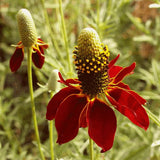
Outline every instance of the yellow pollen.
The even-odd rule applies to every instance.
[[[92,58],[92,61],[95,62],[95,58]]]
[[[72,62],[75,64],[76,64],[79,62],[77,61]]]
[[[98,67],[95,65],[94,68],[95,69]]]
[[[72,56],[75,60],[77,56],[75,55]]]
[[[86,59],[87,64],[89,61],[89,59]]]
[[[75,46],[75,49],[78,49],[78,46]]]

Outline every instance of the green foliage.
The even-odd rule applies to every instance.
[[[0,118],[0,160],[32,160],[40,160],[38,148],[35,142],[35,136],[32,119],[27,80],[26,59],[24,61],[20,69],[15,73],[11,73],[9,67],[9,60],[15,49],[9,45],[16,44],[20,40],[17,27],[16,16],[19,9],[24,8],[29,9],[35,22],[38,34],[43,40],[50,45],[45,54],[45,64],[41,70],[34,68],[33,74],[36,108],[40,134],[43,149],[46,159],[50,159],[48,124],[47,120],[45,119],[46,107],[50,97],[47,91],[46,84],[53,69],[57,69],[62,72],[63,76],[66,78],[76,77],[76,73],[74,69],[74,65],[70,64],[67,59],[66,46],[69,53],[71,63],[72,61],[72,51],[77,43],[77,38],[82,28],[90,26],[97,30],[104,44],[107,44],[111,52],[111,59],[120,53],[121,56],[117,64],[122,66],[129,65],[135,60],[137,64],[134,74],[124,80],[147,100],[146,108],[150,117],[150,126],[148,130],[144,131],[131,123],[127,118],[115,111],[117,116],[117,129],[113,148],[108,152],[101,154],[99,148],[94,143],[95,160],[159,160],[160,156],[160,131],[159,127],[160,123],[160,50],[160,23],[159,14],[155,15],[155,19],[148,19],[144,22],[132,14],[134,9],[133,4],[137,1],[131,0],[84,0],[79,0],[75,1],[71,0],[65,0],[62,4],[66,33],[68,41],[66,45],[63,35],[64,31],[62,27],[61,15],[59,9],[58,0],[54,1],[50,0],[46,1],[33,0],[17,1],[6,0],[1,2],[1,18],[0,25],[1,29],[0,50]],[[72,141],[66,144],[59,146],[56,142],[57,134],[54,126],[54,142],[55,156],[57,160],[89,160],[88,139],[87,129],[80,129],[78,136]],[[144,50],[150,55],[143,57],[140,53],[141,46],[146,43],[152,46],[152,50]],[[69,65],[71,65],[73,73],[69,71]],[[158,0],[154,0],[155,4],[160,2]]]

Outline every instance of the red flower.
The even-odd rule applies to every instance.
[[[37,68],[42,68],[42,65],[43,67],[45,57],[44,56],[44,49],[47,49],[48,47],[49,46],[45,43],[44,43],[42,39],[38,38],[37,41],[37,43],[32,46],[33,50],[32,56],[32,60],[34,64]],[[24,58],[24,46],[21,40],[16,46],[16,49],[10,60],[10,68],[12,72],[16,72],[19,68],[20,67],[22,62]]]
[[[116,119],[115,115],[113,111],[106,102],[104,102],[97,97],[93,98],[90,100],[88,95],[84,94],[80,86],[81,82],[76,79],[70,79],[64,80],[59,72],[60,82],[66,85],[67,87],[62,89],[56,94],[53,97],[50,101],[47,107],[47,112],[46,117],[49,121],[55,118],[55,124],[58,134],[58,138],[57,143],[62,144],[67,142],[73,139],[78,133],[78,129],[81,127],[88,127],[88,131],[89,135],[95,142],[98,145],[102,148],[102,153],[108,150],[112,147],[116,128]],[[128,67],[122,68],[124,67],[116,66],[114,65],[119,57],[119,55],[109,63],[108,67],[108,71],[110,79],[107,89],[104,92],[106,96],[112,105],[120,112],[131,120],[135,124],[143,129],[147,130],[149,123],[148,115],[142,106],[146,103],[146,100],[141,97],[135,92],[130,89],[129,86],[121,82],[124,77],[132,73],[135,67],[135,63],[134,63]]]
[[[78,41],[78,45],[73,52],[75,60],[74,61],[78,75],[78,79],[70,79],[64,80],[61,74],[59,73],[60,80],[58,81],[67,86],[59,91],[57,94],[55,94],[48,104],[47,109],[46,118],[49,120],[55,119],[55,124],[58,134],[58,138],[57,143],[62,144],[67,142],[73,139],[78,133],[79,127],[88,127],[88,131],[89,135],[97,145],[101,147],[103,152],[107,151],[112,147],[116,129],[117,124],[116,119],[114,112],[110,107],[108,103],[104,99],[107,97],[110,103],[121,113],[127,117],[135,124],[143,129],[147,130],[149,124],[149,120],[148,116],[142,105],[146,104],[146,100],[141,97],[135,92],[130,89],[128,85],[122,82],[123,78],[130,74],[132,74],[136,64],[134,63],[127,67],[122,67],[114,65],[118,59],[119,55],[116,58],[109,62],[109,56],[110,54],[107,46],[103,47],[96,32],[92,28],[87,28],[81,31]],[[104,100],[100,100],[101,96]]]

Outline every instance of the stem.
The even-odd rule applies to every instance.
[[[50,121],[49,122],[49,131],[50,145],[50,150],[51,156],[51,160],[54,160],[54,154],[53,141],[53,120],[52,120]]]
[[[45,7],[44,0],[41,0],[41,2],[43,9],[45,19],[47,26],[51,39],[53,46],[54,44],[55,49],[57,52],[61,62],[65,61],[64,60],[62,57],[61,52],[58,46],[57,42],[54,37],[54,33],[52,32],[51,25],[49,21],[49,18]]]
[[[89,142],[90,154],[90,160],[93,160],[93,156],[94,158],[93,153],[93,141],[89,136]]]
[[[158,125],[160,128],[160,121],[157,116],[152,113],[149,109],[144,106],[143,106],[147,112],[150,119],[152,119],[152,121]]]
[[[51,160],[54,160],[54,149],[53,145],[54,147],[53,140],[53,120],[52,120],[50,121],[49,122],[49,132],[50,146]],[[52,97],[53,96],[53,92],[51,92],[50,96]]]
[[[99,20],[100,16],[100,4],[99,0],[97,0],[97,5],[96,3],[97,7],[97,31],[99,35],[99,26],[100,18]]]
[[[65,44],[65,48],[67,53],[67,59],[70,73],[71,71],[72,73],[72,69],[70,59],[69,53],[68,40],[67,38],[66,29],[65,25],[63,12],[62,7],[62,2],[63,1],[59,0],[59,7],[61,18],[62,30]]]
[[[32,75],[32,63],[31,59],[32,53],[32,48],[30,47],[31,48],[27,48],[28,54],[28,79],[29,89],[31,101],[32,110],[32,114],[34,125],[35,132],[38,146],[41,157],[42,160],[45,160],[45,158],[41,148],[41,144],[39,134],[37,121],[35,107],[33,92],[33,88]]]

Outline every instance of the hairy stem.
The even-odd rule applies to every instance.
[[[31,60],[32,52],[32,48],[30,47],[31,48],[27,48],[28,52],[28,79],[29,89],[31,102],[32,110],[32,114],[34,125],[35,132],[38,146],[41,157],[42,160],[45,160],[45,158],[41,148],[41,144],[39,134],[37,121],[35,107],[33,92],[33,87],[32,72],[32,58]]]
[[[93,141],[89,136],[89,143],[90,155],[90,160],[93,160],[94,156],[93,155]]]

